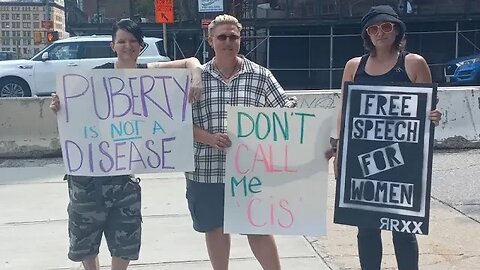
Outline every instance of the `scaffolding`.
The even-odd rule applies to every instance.
[[[242,33],[241,53],[250,59],[270,69],[286,89],[327,89],[339,88],[344,66],[348,59],[363,54],[362,40],[359,34],[358,25],[345,26],[339,25],[331,25],[319,28],[314,27],[290,28],[267,27],[257,28],[250,26],[246,27]],[[480,51],[480,21],[467,22],[453,21],[449,22],[424,24],[409,24],[407,29],[412,29],[407,32],[407,50],[424,56],[429,64],[435,82],[444,83],[443,68],[447,62],[458,57],[472,54]],[[180,58],[192,56],[197,57],[205,62],[214,57],[205,37],[199,41],[198,46],[193,55],[188,55],[182,52],[182,44],[174,40],[174,58]]]

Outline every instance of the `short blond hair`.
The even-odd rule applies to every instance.
[[[242,30],[242,26],[241,23],[239,23],[238,19],[233,16],[226,14],[222,14],[224,15],[219,15],[213,20],[212,20],[208,26],[208,36],[212,36],[213,30],[214,30],[216,26],[220,25],[227,24],[233,25],[237,27],[239,32]]]

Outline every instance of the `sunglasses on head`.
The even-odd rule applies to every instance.
[[[386,22],[379,25],[372,25],[368,27],[367,27],[366,31],[368,35],[372,36],[377,35],[380,30],[384,33],[389,33],[393,31],[394,25],[394,24],[390,22]]]
[[[227,39],[227,38],[231,41],[235,41],[241,38],[240,37],[239,35],[231,34],[233,35],[219,34],[221,35],[217,35],[216,38],[221,41],[226,41]]]

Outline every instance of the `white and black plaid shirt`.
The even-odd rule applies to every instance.
[[[289,100],[285,92],[273,75],[269,70],[243,57],[243,62],[237,75],[227,84],[222,78],[219,72],[214,68],[213,59],[203,66],[202,75],[204,90],[201,100],[192,104],[193,116],[193,124],[211,133],[227,133],[226,121],[227,115],[226,106],[265,107],[283,107],[287,105]],[[226,158],[226,152],[195,141],[195,172],[186,172],[186,179],[198,182],[207,183],[224,183]]]

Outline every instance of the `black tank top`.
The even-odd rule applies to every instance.
[[[411,82],[411,81],[407,74],[405,66],[405,56],[409,53],[404,51],[399,54],[397,61],[395,65],[391,70],[384,74],[380,75],[370,75],[365,72],[365,68],[369,55],[367,54],[362,57],[354,77],[354,82],[376,82],[374,83],[381,82]]]

